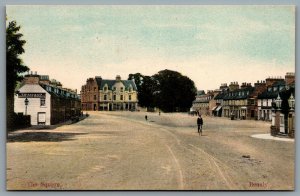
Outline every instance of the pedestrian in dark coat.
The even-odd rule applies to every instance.
[[[197,119],[198,131],[199,135],[203,136],[202,135],[202,132],[203,120],[200,114]]]

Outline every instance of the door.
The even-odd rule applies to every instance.
[[[280,131],[281,133],[285,133],[284,120],[284,115],[282,114],[280,114]]]
[[[38,116],[37,114],[38,118],[37,119],[38,121],[38,125],[45,125],[46,123],[46,113],[44,112],[38,112]]]

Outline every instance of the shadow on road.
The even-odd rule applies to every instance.
[[[63,133],[45,132],[26,132],[22,133],[14,134],[8,136],[7,138],[7,142],[33,142],[31,141],[40,142],[60,142],[65,141],[76,140],[73,138],[77,135],[81,135],[86,134],[88,133]]]

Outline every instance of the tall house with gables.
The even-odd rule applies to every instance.
[[[88,78],[85,85],[82,86],[81,91],[81,102],[83,110],[92,111],[90,110],[97,111],[106,111],[125,110],[136,111],[138,102],[137,95],[137,90],[135,82],[132,80],[121,80],[121,76],[117,75],[115,80],[103,79],[99,76],[97,76],[94,78]]]

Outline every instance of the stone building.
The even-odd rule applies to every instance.
[[[255,105],[255,100],[251,99],[251,95],[254,91],[254,87],[252,87],[250,83],[243,83],[243,85],[239,88],[235,88],[231,91],[227,92],[223,97],[223,112],[224,110],[223,116],[225,117],[229,117],[234,116],[234,118],[241,119],[245,119],[254,118],[254,110],[250,110],[247,108],[253,105]]]
[[[40,75],[31,73],[25,76],[20,86],[16,91],[15,98],[14,111],[17,113],[21,113],[31,116],[31,125],[51,125],[63,122],[81,114],[81,106],[79,97],[77,95],[77,91],[66,88],[63,88],[61,83],[55,80],[49,80],[49,75]]]
[[[124,110],[128,110],[133,111],[137,109],[137,105],[138,101],[137,96],[137,89],[134,80],[121,80],[121,77],[118,75],[115,80],[111,80],[103,79],[99,76],[94,77],[96,78],[88,78],[85,85],[82,86],[81,93],[81,102],[83,110],[106,111]]]
[[[214,116],[216,116],[221,117],[223,112],[223,103],[224,105],[223,99],[226,94],[229,90],[229,86],[228,88],[227,83],[222,83],[218,91],[215,92],[219,92],[214,96],[214,98],[216,105],[213,109],[212,107],[212,112]]]
[[[202,90],[197,92],[196,98],[193,102],[192,109],[198,113],[202,115],[211,115],[210,106],[209,108],[210,104],[209,105],[210,100],[214,97],[214,95],[212,91],[210,91],[206,94],[205,95],[205,91]]]
[[[271,121],[272,117],[272,104],[278,96],[279,93],[287,88],[294,85],[295,83],[295,74],[293,73],[286,73],[285,78],[275,77],[270,78],[270,77],[266,79],[266,89],[258,95],[257,101],[258,109],[258,120],[262,120]]]

